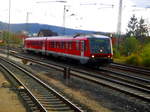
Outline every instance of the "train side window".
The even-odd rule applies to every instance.
[[[67,42],[67,48],[69,51],[69,42]]]
[[[65,45],[66,47],[64,48],[68,49],[68,42],[66,42]]]
[[[65,49],[65,42],[63,42],[63,49]]]
[[[58,42],[56,42],[56,48],[58,48]]]
[[[58,48],[61,48],[61,42],[58,42]]]
[[[67,49],[67,42],[65,42],[65,49]]]
[[[86,41],[84,41],[84,51],[86,51],[87,50]]]
[[[70,42],[69,48],[71,51],[72,47],[72,42]]]
[[[64,46],[64,42],[62,42],[62,49],[66,48]]]
[[[80,45],[78,39],[76,42],[76,50],[80,50]]]
[[[57,43],[53,42],[54,44],[54,48],[56,48],[56,44]]]
[[[55,41],[55,48],[57,48],[57,43]]]
[[[58,42],[56,42],[56,48],[58,48]]]
[[[54,48],[54,42],[51,42],[51,47]]]
[[[51,45],[52,42],[48,42],[47,45],[47,47],[48,45],[50,49],[52,47],[52,43]]]
[[[72,42],[73,50],[76,50],[76,42],[74,41]]]
[[[59,42],[60,49],[62,49],[62,42]]]
[[[47,45],[50,49],[52,46],[52,42],[48,41]]]
[[[55,48],[57,48],[57,43],[55,41]]]
[[[43,45],[43,41],[41,41],[40,44],[41,47]]]
[[[58,48],[58,42],[56,42],[56,48]]]
[[[52,48],[52,42],[50,40],[49,44],[49,48]]]
[[[70,42],[68,42],[68,50],[70,50]]]
[[[44,42],[45,41],[41,41],[41,46],[43,46]]]
[[[60,48],[63,49],[63,42],[60,42]]]
[[[70,42],[68,42],[68,51],[70,48]]]
[[[61,48],[61,42],[58,42],[58,48]]]
[[[80,49],[86,51],[86,41],[81,41],[80,45],[81,43],[80,48]]]

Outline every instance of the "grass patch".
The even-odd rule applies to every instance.
[[[143,59],[142,64],[143,66],[150,67],[150,43],[146,45],[143,49],[141,53],[142,61]]]
[[[142,59],[139,55],[135,54],[132,54],[126,58],[125,63],[134,65],[138,65],[138,66],[142,64]]]

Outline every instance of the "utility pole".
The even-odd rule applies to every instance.
[[[29,23],[28,25],[29,19],[29,14],[32,14],[29,12],[27,12],[26,19],[26,31],[28,35],[29,33]]]
[[[66,9],[66,5],[64,5],[63,18],[63,28],[64,26],[63,31],[63,35],[67,34],[66,33],[66,27],[65,29],[66,23],[66,12],[68,12],[68,9]]]
[[[66,13],[66,5],[64,5],[64,9],[63,16],[63,28],[64,26],[63,31],[64,36],[65,34],[65,25]]]
[[[8,31],[7,44],[7,58],[9,58],[9,44],[10,32],[10,23],[11,11],[11,0],[9,0],[9,20],[8,27]]]
[[[121,31],[122,17],[122,1],[124,0],[120,0],[119,5],[118,17],[117,30],[117,36],[118,34],[117,42],[117,46],[119,50],[119,39],[121,35]]]

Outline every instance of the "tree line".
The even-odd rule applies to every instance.
[[[130,19],[129,24],[128,22],[128,27],[126,35],[128,37],[135,37],[139,39],[144,37],[148,37],[149,33],[148,35],[149,32],[148,31],[148,26],[145,22],[145,20],[141,17],[139,21],[137,18],[137,16],[136,18],[134,14]]]

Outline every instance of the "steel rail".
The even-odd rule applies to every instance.
[[[148,97],[142,96],[144,95],[139,95],[138,93],[130,92],[132,91],[122,90],[122,88],[113,87],[113,85],[110,85],[100,81],[100,79],[102,79],[106,81],[108,81],[122,85],[126,87],[126,86],[131,87],[137,90],[141,91],[145,92],[144,91],[148,93],[150,92],[150,90],[140,87],[139,87],[135,85],[130,84],[123,82],[122,82],[118,80],[114,80],[109,78],[109,79],[105,77],[106,78],[99,76],[95,76],[81,71],[75,70],[71,68],[70,69],[70,73],[73,77],[74,76],[90,81],[98,84],[104,85],[111,88],[115,89],[122,92],[127,93],[129,94],[145,100],[150,101],[150,98]],[[40,61],[40,63],[35,61],[34,59],[34,61],[30,59],[29,60],[38,64],[42,63]],[[49,64],[51,66],[50,64],[43,63],[41,64],[45,66],[45,64],[48,68]],[[62,67],[63,69],[65,68],[63,67]]]
[[[16,67],[22,71],[27,74],[35,80],[39,82],[37,83],[39,83],[43,86],[45,86],[43,87],[50,91],[54,94],[60,99],[64,101],[62,102],[64,102],[72,108],[70,109],[72,109],[76,112],[83,112],[83,110],[82,110],[74,104],[60,94],[52,88],[50,87],[39,79],[31,74],[32,73],[28,73],[30,72],[23,69],[25,68],[22,68],[15,64],[10,62],[10,61],[4,60],[3,58],[4,61],[8,61],[6,62]]]
[[[129,85],[128,81],[126,84],[125,80],[124,80],[117,78],[118,79],[120,80],[116,80],[116,79],[115,75],[114,77],[112,76],[107,77],[103,76],[106,74],[102,75],[95,75],[92,73],[86,73],[86,75],[91,76],[95,78],[107,80],[108,81],[117,83],[121,85],[132,87],[132,88],[147,92],[148,93],[150,93],[150,88],[146,86],[146,87],[143,85],[138,85],[140,86],[134,85],[132,83],[131,81]],[[85,72],[82,72],[74,69],[70,69],[72,70],[71,74],[74,70],[75,71],[79,73],[85,74]],[[133,83],[136,84],[138,83]],[[143,87],[138,87],[141,86]]]
[[[101,71],[103,71],[115,74],[120,75],[126,77],[127,77],[141,81],[145,82],[150,83],[150,80],[149,79],[145,79],[140,77],[130,75],[123,73],[118,72],[104,68],[100,68]]]
[[[72,75],[76,77],[78,77],[82,79],[84,79],[88,81],[93,82],[97,84],[99,84],[107,87],[121,92],[124,93],[128,94],[132,96],[138,97],[138,98],[149,102],[150,101],[150,97],[146,97],[142,95],[140,95],[137,93],[130,91],[124,89],[124,87],[120,87],[112,85],[115,83],[119,83],[118,84],[121,82],[118,82],[114,80],[114,81],[109,79],[105,79],[108,81],[106,82],[104,82],[98,79],[94,78],[91,76],[86,76],[82,74],[82,75],[78,72],[71,72]],[[109,82],[110,81],[113,83],[109,84]]]
[[[3,69],[9,73],[9,76],[10,74],[13,78],[19,85],[17,88],[20,86],[24,87],[23,88],[23,90],[21,88],[21,92],[22,91],[26,92],[31,98],[34,102],[39,108],[40,111],[43,112],[47,112],[47,111],[38,100],[37,98],[36,100],[36,98],[28,88],[16,77],[14,73],[9,70],[6,66],[1,63],[0,64],[0,65]]]
[[[144,74],[145,75],[150,76],[150,69],[144,67],[140,67],[136,66],[123,64],[119,63],[113,63],[109,66],[112,67],[114,67],[120,69],[130,71],[136,73]]]

